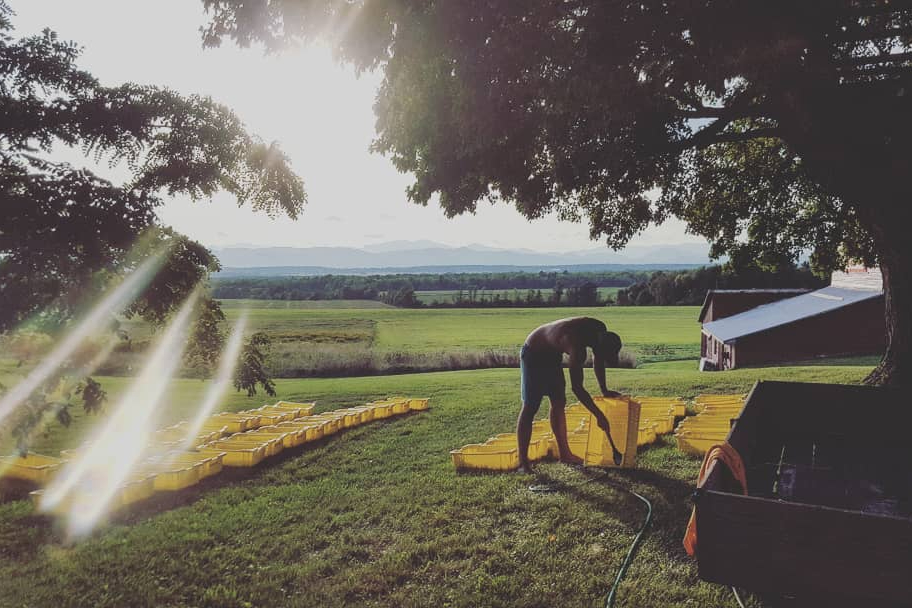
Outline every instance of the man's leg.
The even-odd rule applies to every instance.
[[[518,418],[516,430],[520,464],[518,472],[531,472],[531,465],[528,459],[528,452],[534,418],[540,406],[542,397],[526,395]]]
[[[555,395],[550,397],[550,407],[549,416],[552,431],[558,444],[559,458],[561,462],[576,464],[582,464],[583,460],[577,456],[573,455],[570,450],[567,437],[566,419],[565,415],[566,397],[562,395],[559,397]]]

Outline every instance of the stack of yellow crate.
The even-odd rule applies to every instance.
[[[608,418],[616,444],[624,456],[621,467],[635,466],[636,450],[626,450],[626,445],[643,445],[655,441],[656,435],[655,423],[651,421],[641,423],[639,403],[629,397],[615,398],[596,398],[595,403]],[[580,402],[565,407],[565,414],[568,443],[571,453],[580,458],[588,465],[605,466],[614,466],[612,452],[606,436],[592,419],[592,415]],[[450,452],[454,465],[457,469],[500,470],[513,470],[519,466],[519,458],[517,441],[515,433],[504,433],[493,437],[483,444],[470,444]],[[534,421],[528,456],[531,462],[550,456],[554,458],[558,456],[557,444],[548,419]]]
[[[738,416],[744,405],[745,394],[701,394],[694,398],[694,405],[697,415],[687,418],[679,424],[675,434],[678,447],[681,451],[696,455],[703,455],[713,446],[724,441],[727,436],[731,426],[731,421]]]

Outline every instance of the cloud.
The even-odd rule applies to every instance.
[[[325,221],[332,222],[343,222],[343,218],[342,218],[338,216],[329,216],[325,218],[324,217]]]

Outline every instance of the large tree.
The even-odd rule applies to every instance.
[[[132,84],[105,86],[77,65],[80,47],[60,39],[50,30],[20,39],[13,36],[13,11],[6,0],[0,0],[0,335],[24,327],[54,332],[64,328],[86,305],[151,255],[163,256],[157,275],[126,311],[160,325],[218,265],[209,250],[160,224],[156,211],[166,196],[180,195],[203,199],[222,189],[235,195],[239,201],[267,213],[297,217],[306,201],[303,185],[280,150],[248,134],[240,120],[227,108],[206,97],[182,95],[164,88]],[[212,365],[222,340],[217,326],[222,314],[216,302],[203,297],[191,352],[194,365]],[[130,175],[123,183],[115,183],[86,168],[59,162],[59,151],[66,147],[75,148],[96,162],[104,161]],[[25,435],[48,408],[50,401],[39,393],[31,410],[21,417]],[[87,408],[104,394],[89,380],[81,386]],[[55,377],[41,393],[53,393]]]
[[[424,205],[436,194],[447,215],[473,211],[482,199],[506,200],[532,219],[554,211],[569,219],[589,219],[592,236],[618,248],[648,225],[674,215],[687,221],[692,231],[710,238],[718,255],[725,252],[775,264],[809,248],[819,269],[836,268],[850,257],[881,265],[884,278],[888,340],[885,355],[871,382],[912,382],[912,239],[908,238],[912,159],[912,2],[831,1],[527,0],[518,3],[487,0],[202,0],[211,17],[204,39],[212,46],[227,37],[243,45],[261,43],[276,49],[291,41],[329,40],[340,57],[362,69],[384,69],[385,78],[376,102],[378,136],[374,146],[415,177],[407,195]]]

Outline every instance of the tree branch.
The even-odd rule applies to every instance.
[[[883,54],[874,56],[858,57],[852,57],[836,62],[839,67],[848,67],[863,66],[873,64],[912,61],[912,52],[901,52],[903,53]]]
[[[831,40],[836,43],[857,42],[908,36],[912,34],[912,26],[902,26],[869,31],[864,28],[860,30],[841,32],[835,34],[831,36]]]
[[[701,106],[695,109],[682,111],[682,117],[689,119],[695,119],[712,118],[723,119],[729,121],[745,118],[756,118],[766,116],[763,106],[757,105],[748,105],[741,107],[723,107]]]
[[[721,143],[733,143],[763,138],[781,137],[782,133],[778,127],[759,128],[741,132],[722,132],[729,123],[728,121],[717,127],[721,120],[695,133],[692,137],[683,140],[678,144],[681,150],[692,148],[700,150]]]

